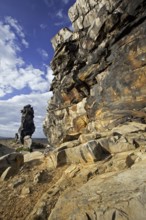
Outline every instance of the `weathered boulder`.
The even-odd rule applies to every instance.
[[[14,171],[16,170],[11,167],[8,167],[2,174],[0,179],[3,181],[7,180],[8,179],[13,176],[16,172]]]
[[[8,154],[9,154],[15,151],[15,150],[9,147],[5,146],[5,145],[0,143],[0,157],[5,155]]]
[[[33,164],[34,162],[34,165],[37,161],[41,161],[44,157],[44,154],[42,152],[38,151],[35,151],[31,153],[24,154],[24,162],[28,162]]]
[[[7,169],[9,170],[5,171],[10,173],[10,171],[12,171],[11,174],[13,171],[13,175],[14,174],[19,171],[20,167],[24,164],[24,156],[20,153],[10,153],[12,154],[8,154],[2,157],[0,157],[0,175]]]
[[[71,146],[67,147],[67,146],[58,148],[50,153],[47,158],[48,163],[48,167],[53,168],[68,164],[76,164],[81,163],[86,164],[84,163],[94,162],[98,161],[102,159],[104,154],[103,154],[101,146],[95,141],[93,140],[91,140],[86,143],[77,146],[69,147]]]
[[[145,197],[146,199],[145,190],[145,180],[146,158],[146,151],[142,152],[139,148],[133,151],[119,153],[115,155],[106,157],[103,161],[97,161],[96,163],[72,164],[67,167],[62,167],[55,170],[65,169],[62,175],[55,184],[48,188],[47,190],[37,202],[29,214],[26,219],[59,219],[63,220],[70,219],[91,219],[95,220],[100,219],[114,220],[112,219],[145,220]]]
[[[58,46],[64,42],[64,43],[70,40],[72,36],[72,32],[68,29],[66,28],[62,28],[64,29],[61,29],[57,35],[52,39],[52,45],[54,49],[57,49],[57,45]]]
[[[140,163],[135,165],[130,169],[119,173],[113,172],[108,173],[110,174],[102,174],[91,179],[83,185],[72,189],[67,189],[59,198],[57,202],[48,219],[50,220],[61,219],[59,220],[72,219],[80,219],[85,220],[90,219],[94,220],[98,219],[111,220],[115,219],[117,220],[121,219],[126,220],[128,219],[133,220],[145,220],[146,211],[144,207],[145,207],[146,203],[146,195],[145,190],[146,190],[144,178],[145,174],[146,164],[144,160]]]

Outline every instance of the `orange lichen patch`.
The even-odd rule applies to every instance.
[[[112,100],[113,101],[114,101],[120,98],[116,91],[111,87],[110,86],[107,90],[107,94],[110,94],[110,96]]]
[[[99,64],[94,64],[92,65],[87,69],[84,71],[80,72],[78,76],[80,80],[84,81],[85,79],[91,75],[93,71],[99,67]]]
[[[82,116],[77,116],[79,117],[75,118],[73,122],[75,130],[79,132],[80,131],[86,127],[88,123],[88,120],[87,115],[80,115]]]
[[[77,105],[72,105],[74,106],[71,106],[70,110],[74,112],[78,111],[77,110]]]
[[[136,68],[140,68],[142,64],[142,62],[136,59],[136,57],[137,53],[134,51],[130,51],[128,58],[132,64],[132,67],[133,65],[134,69]]]
[[[130,95],[131,95],[131,91],[128,87],[124,87],[126,88],[123,88],[123,96],[127,95],[125,96]]]
[[[136,69],[142,67],[143,61],[139,59],[138,58],[139,55],[142,55],[146,53],[146,46],[144,47],[136,47],[138,48],[134,51],[135,50],[130,50],[128,57],[129,61],[130,61],[134,69]]]
[[[105,120],[101,119],[103,120],[96,120],[95,123],[95,128],[98,132],[101,131],[105,131],[105,128],[110,124],[110,120]]]
[[[73,88],[72,90],[67,93],[63,92],[61,94],[62,98],[64,102],[70,104],[72,101],[73,100],[75,99],[79,101],[81,99],[81,95],[80,94],[76,88]]]
[[[75,88],[74,88],[70,91],[69,95],[72,100],[75,98],[78,99],[82,98],[81,97],[81,96],[77,89]]]
[[[64,92],[61,93],[62,99],[65,101],[63,102],[67,102],[70,103],[70,99],[68,95]]]
[[[126,36],[126,38],[125,38],[119,42],[121,48],[122,47],[126,45],[130,44],[137,41],[138,40],[144,40],[145,38],[145,36],[139,33],[140,31],[136,32],[135,34]]]
[[[141,118],[144,117],[146,118],[146,113],[141,111],[138,111],[134,110],[136,111],[131,111],[131,115],[133,115],[133,116]],[[146,102],[146,96],[145,98],[142,98],[144,99],[142,100]]]
[[[95,118],[99,118],[100,117],[102,113],[102,109],[100,109],[96,111],[95,114]]]
[[[135,75],[137,75],[137,77],[134,81],[131,87],[134,89],[139,89],[139,91],[146,87],[146,66],[144,67],[143,67],[134,71]]]

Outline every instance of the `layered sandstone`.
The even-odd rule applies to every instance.
[[[53,92],[53,96],[48,105],[48,112],[44,124],[44,131],[50,144],[54,146],[60,146],[60,144],[70,141],[79,140],[79,144],[81,144],[82,135],[90,134],[94,134],[111,130],[115,127],[127,122],[133,122],[146,123],[146,111],[145,107],[146,99],[146,43],[145,39],[146,35],[146,2],[143,0],[88,0],[84,1],[78,0],[69,10],[69,16],[75,30],[72,32],[66,28],[62,29],[52,40],[52,42],[55,52],[51,65],[52,69],[54,73],[54,77],[51,88]]]

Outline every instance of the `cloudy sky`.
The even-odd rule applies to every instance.
[[[20,111],[24,105],[30,104],[34,107],[35,115],[35,120],[36,130],[33,137],[44,137],[42,129],[42,125],[46,112],[47,103],[52,94],[48,91],[53,77],[49,64],[52,59],[54,52],[50,41],[61,28],[66,27],[71,28],[71,24],[68,18],[68,10],[75,2],[75,0],[0,0],[0,136],[5,137],[14,137],[20,125],[21,114]]]

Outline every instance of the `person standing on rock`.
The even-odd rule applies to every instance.
[[[26,147],[28,147],[31,152],[32,150],[32,142],[31,137],[35,130],[35,127],[33,119],[34,117],[34,111],[32,106],[28,104],[29,105],[24,106],[24,107],[21,111],[22,114],[21,119],[21,125],[18,131],[20,135],[20,141],[22,145],[26,145]]]

